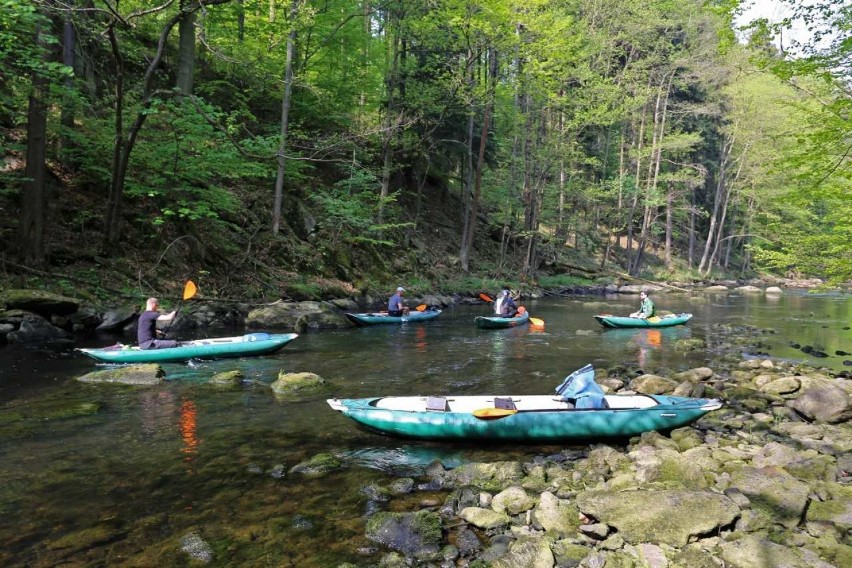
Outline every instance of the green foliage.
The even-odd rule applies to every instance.
[[[381,200],[378,190],[379,183],[373,173],[353,166],[349,177],[337,182],[330,188],[320,188],[310,194],[310,199],[318,208],[324,234],[329,240],[324,245],[334,249],[340,242],[352,244],[389,245],[394,244],[385,238],[386,232],[409,226],[407,223],[393,223],[375,224],[373,220],[381,207],[390,217],[394,212],[391,206],[396,202],[397,194],[391,194],[385,201]]]

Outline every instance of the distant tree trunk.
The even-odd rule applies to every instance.
[[[691,198],[689,208],[689,226],[688,249],[688,266],[691,271],[694,266],[695,240],[695,228],[696,206],[696,191],[694,186],[691,191]]]
[[[75,111],[74,100],[70,95],[74,87],[74,79],[71,75],[64,79],[64,86],[66,94],[62,102],[60,124],[61,122],[60,150],[64,163],[72,163],[70,154],[73,149],[70,135],[74,128]],[[63,31],[62,54],[63,64],[71,69],[75,68],[75,53],[76,35],[74,26],[69,13],[63,21]]]
[[[176,87],[183,95],[191,95],[193,87],[193,79],[195,64],[195,46],[196,40],[195,33],[196,11],[185,11],[188,0],[182,0],[181,5],[182,14],[178,25],[179,31],[179,43],[177,69]]]
[[[286,151],[288,139],[289,123],[289,110],[291,102],[293,75],[293,53],[297,35],[296,26],[296,19],[299,8],[299,0],[292,0],[291,5],[289,22],[291,27],[286,44],[286,55],[284,79],[284,91],[282,99],[282,107],[280,129],[280,141],[277,156],[277,171],[275,184],[272,223],[272,235],[277,235],[280,229],[283,198],[283,188],[286,165]]]
[[[245,37],[245,6],[244,4],[245,0],[237,0],[238,6],[237,20],[238,34],[238,42],[243,44]]]
[[[473,143],[475,123],[475,114],[476,102],[473,97],[474,83],[473,65],[469,64],[473,59],[473,51],[469,46],[467,56],[464,61],[466,78],[470,100],[468,107],[468,117],[465,144],[466,154],[464,164],[464,181],[462,193],[462,201],[464,205],[462,215],[463,226],[460,253],[469,255],[469,245],[467,241],[470,226],[472,222],[471,216],[473,197],[473,179],[474,175],[473,156]],[[468,271],[467,260],[460,257],[460,262],[464,270]]]
[[[489,60],[488,71],[486,75],[487,89],[486,105],[484,111],[480,143],[475,175],[474,190],[469,222],[467,226],[467,236],[463,241],[467,246],[461,250],[460,260],[462,267],[465,271],[469,271],[469,262],[470,252],[473,244],[481,190],[482,171],[485,164],[485,152],[487,144],[489,128],[491,124],[491,115],[494,102],[497,68],[496,53],[494,49],[489,49]]]
[[[386,106],[383,124],[382,165],[382,173],[380,193],[380,200],[377,217],[378,224],[383,224],[384,205],[390,192],[390,181],[392,161],[396,102],[395,101],[398,79],[399,51],[399,33],[397,17],[392,8],[388,13],[386,26],[388,30],[390,49],[389,61],[390,65],[388,75],[385,80],[386,88]]]
[[[727,182],[727,167],[731,150],[734,144],[734,139],[727,141],[723,141],[720,156],[719,168],[717,174],[717,181],[714,199],[714,204],[706,239],[703,254],[698,269],[701,274],[709,274],[710,270],[710,254],[715,244],[714,239],[717,233],[717,227],[721,213]]]
[[[47,80],[35,70],[32,75],[32,90],[29,97],[28,111],[26,164],[24,174],[27,180],[23,186],[18,236],[18,243],[21,259],[26,266],[41,266],[44,261],[44,232],[46,157],[47,112],[45,98],[48,86]],[[43,45],[41,28],[37,27],[35,33],[36,44]]]

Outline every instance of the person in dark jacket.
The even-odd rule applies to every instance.
[[[514,317],[517,313],[518,309],[517,305],[512,298],[509,290],[505,289],[502,293],[502,298],[503,300],[500,307],[501,315],[503,317]]]
[[[138,322],[137,337],[140,348],[144,350],[176,347],[179,343],[174,340],[158,339],[158,336],[162,336],[163,332],[157,329],[157,321],[163,321],[165,322],[172,321],[176,314],[176,311],[166,314],[161,314],[158,310],[159,304],[158,299],[151,297],[146,302],[146,309],[140,316]]]

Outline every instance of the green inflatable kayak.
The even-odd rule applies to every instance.
[[[443,312],[440,310],[433,310],[428,310],[422,311],[411,310],[407,316],[390,316],[385,313],[380,312],[370,313],[346,313],[345,316],[351,321],[357,325],[362,326],[388,324],[397,324],[401,323],[427,321],[438,317]]]
[[[647,319],[615,316],[609,315],[597,315],[593,317],[603,326],[609,328],[655,328],[668,327],[685,324],[694,316],[690,313],[683,313],[679,314],[674,314],[658,317],[655,316]]]
[[[492,317],[480,316],[475,318],[475,323],[479,328],[486,329],[496,329],[514,327],[529,323],[531,317],[527,311],[522,314],[519,314],[514,317]]]
[[[658,395],[607,395],[594,383],[592,366],[587,366],[568,377],[557,390],[557,395],[477,396],[409,396],[327,400],[330,407],[370,430],[385,434],[410,438],[461,441],[474,440],[542,442],[631,437],[651,430],[666,431],[690,424],[705,414],[722,406],[721,400]]]
[[[237,337],[215,338],[194,340],[180,343],[177,347],[160,349],[143,350],[136,346],[117,345],[105,348],[78,348],[80,352],[100,362],[113,363],[177,362],[192,359],[209,359],[264,355],[276,352],[298,337],[296,333],[285,334],[252,333]]]

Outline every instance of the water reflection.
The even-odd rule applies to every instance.
[[[639,367],[644,369],[653,363],[659,363],[659,357],[655,357],[655,353],[661,354],[670,352],[678,340],[691,338],[692,330],[686,326],[676,326],[668,328],[608,329],[602,331],[602,337],[604,344],[610,345],[613,349],[622,349],[626,347],[628,352],[632,352]]]
[[[184,459],[189,475],[194,475],[194,460],[197,453],[200,441],[197,435],[197,409],[194,400],[185,399],[182,402],[180,410],[179,427],[183,445],[180,451],[185,455]]]

